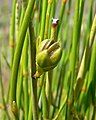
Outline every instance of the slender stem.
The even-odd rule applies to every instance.
[[[78,27],[79,13],[79,0],[77,0],[76,3],[75,11],[74,22],[74,29],[73,27],[74,31],[73,29],[73,35],[72,48],[71,56],[72,60],[70,61],[71,69],[72,73],[73,71],[73,75],[74,75],[75,69],[76,60],[77,56],[76,57],[77,46],[78,40],[77,42],[78,38],[78,33],[79,35],[78,31]]]
[[[41,93],[42,89],[44,82],[45,76],[45,72],[41,77],[41,78],[38,82],[38,88],[39,86],[37,96],[39,102],[40,96],[42,92]]]
[[[22,94],[23,90],[23,69],[21,64],[20,69],[17,83],[17,89],[16,94],[17,92],[16,96],[17,100],[16,98],[18,108],[20,109],[21,105]],[[22,64],[22,59],[21,62]]]
[[[49,39],[51,35],[52,20],[53,17],[54,19],[55,14],[56,4],[56,0],[53,0],[51,8],[50,18],[49,23],[48,36]]]
[[[15,47],[15,12],[16,4],[17,0],[13,0],[12,7],[12,13],[10,23],[10,31],[9,38],[9,42],[11,53],[11,61],[10,66],[12,70],[13,62],[14,55]],[[9,96],[11,83],[11,79],[8,86],[9,87],[8,90],[7,102],[9,100]]]
[[[28,116],[28,120],[33,120],[33,119],[32,116],[33,118],[32,111],[32,95],[31,97],[32,93],[32,89],[31,80],[30,82],[30,92],[29,105],[29,109]]]
[[[52,103],[52,75],[53,71],[51,70],[52,71],[48,71],[48,79],[46,79],[46,96],[48,104],[47,102],[48,106],[48,109],[47,107],[48,110],[47,109],[48,114],[49,117],[50,113],[50,106]]]
[[[40,36],[40,41],[42,41],[44,36],[45,26],[45,20],[46,16],[47,4],[47,0],[43,0],[42,3],[43,1],[42,12],[41,23]]]
[[[53,0],[48,0],[48,5],[47,9],[46,16],[45,29],[44,37],[45,39],[48,38],[48,33],[49,23],[51,10]]]
[[[45,80],[42,88],[42,106],[43,104],[42,108],[43,114],[43,119],[48,119],[49,117],[49,109],[48,102],[46,97],[45,88]]]
[[[65,7],[67,0],[62,0],[60,12],[59,18],[59,22],[57,32],[57,36],[58,36],[62,23],[63,18],[65,9]]]
[[[34,120],[38,120],[38,109],[37,94],[37,79],[36,79],[33,77],[36,72],[36,43],[34,35],[34,30],[32,26],[32,25],[31,21],[29,27],[30,41],[30,51],[31,57],[30,55],[31,61],[30,59],[31,63],[31,75],[32,83],[31,81],[32,89],[32,104],[33,118]]]
[[[16,35],[15,36],[17,37],[15,37],[17,41],[18,37],[19,33],[18,35],[19,29],[19,3],[17,1],[16,5],[15,16],[15,31]]]
[[[28,102],[29,104],[28,98],[29,100],[28,91],[28,34],[26,34],[24,45],[23,51],[24,49],[23,54],[23,59],[22,57],[23,61],[22,60],[23,64],[23,83],[24,97],[24,104],[25,118],[24,116],[25,120],[28,120],[28,110],[29,106]]]
[[[9,44],[11,48],[11,67],[12,67],[14,55],[14,49],[15,45],[14,47],[15,43],[15,15],[16,1],[18,0],[13,0],[12,9],[12,14],[10,24],[10,33],[9,40]]]

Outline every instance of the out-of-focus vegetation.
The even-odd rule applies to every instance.
[[[10,71],[6,63],[6,59],[8,61],[10,61],[10,57],[9,44],[9,30],[10,22],[11,8],[11,1],[9,0],[1,0],[0,3],[0,55],[2,58],[2,76],[4,84],[5,92],[6,94],[6,88],[8,88],[7,85],[8,87],[9,73]],[[0,102],[1,100],[1,93],[0,95]]]

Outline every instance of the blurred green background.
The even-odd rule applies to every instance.
[[[2,76],[4,87],[5,92],[4,90],[5,94],[8,86],[9,75],[9,71],[10,72],[8,67],[6,63],[6,61],[3,56],[6,56],[7,61],[9,61],[10,57],[9,42],[8,37],[9,39],[9,29],[10,23],[11,9],[11,2],[13,1],[9,0],[0,0],[0,53],[2,65]],[[1,100],[1,92],[0,94],[0,102]]]

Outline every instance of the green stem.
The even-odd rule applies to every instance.
[[[52,77],[53,71],[51,70],[52,71],[48,71],[48,79],[46,81],[46,96],[48,104],[47,110],[48,108],[47,112],[49,117],[50,111],[50,106],[52,103]]]
[[[63,18],[65,9],[65,7],[67,0],[62,0],[61,6],[59,19],[59,23],[57,31],[57,36],[58,36],[60,28],[61,28]]]
[[[32,26],[32,25],[31,21],[29,27],[30,41],[30,51],[31,57],[30,55],[31,61],[30,59],[31,63],[31,75],[32,83],[31,81],[32,89],[32,104],[33,118],[34,120],[38,120],[38,109],[37,94],[37,79],[36,79],[33,77],[36,72],[36,43],[34,35],[34,30]]]
[[[15,37],[17,41],[18,37],[19,33],[18,35],[19,29],[19,5],[17,1],[16,6],[16,10],[15,13],[16,11],[15,16],[15,29],[16,33],[15,31],[16,35],[15,36],[17,37]]]
[[[12,14],[10,24],[10,31],[9,38],[9,42],[11,53],[11,61],[10,66],[12,70],[13,62],[14,55],[15,47],[15,12],[16,4],[17,0],[13,0],[12,7]],[[8,91],[7,102],[9,100],[9,96],[11,83],[11,79],[10,81],[9,83],[8,87],[9,86]]]
[[[42,92],[43,82],[44,84],[45,72],[41,77],[41,79],[37,82],[39,82],[38,85],[39,83],[38,88],[39,86],[37,95],[38,101],[39,101],[41,93],[42,93],[41,90]]]
[[[43,104],[42,108],[43,114],[43,119],[48,119],[49,118],[49,114],[48,103],[46,96],[45,89],[45,80],[42,88],[42,106]]]
[[[41,23],[40,36],[40,41],[42,41],[44,36],[45,26],[45,20],[46,16],[47,4],[47,0],[43,0],[42,2],[43,2],[42,10]]]
[[[28,100],[29,99],[29,96],[28,96],[28,34],[27,33],[25,38],[24,47],[23,49],[24,51],[23,51],[23,58],[22,57],[23,61],[22,62],[23,62],[23,90],[24,90],[24,111],[25,111],[25,117],[24,116],[25,120],[28,120],[28,108],[29,108],[29,104],[28,105],[29,101]],[[24,62],[23,62],[24,61]]]
[[[70,61],[71,71],[72,73],[73,71],[73,75],[74,77],[75,67],[76,61],[77,55],[76,57],[77,46],[78,40],[77,42],[78,38],[78,33],[79,35],[78,30],[79,30],[78,27],[79,13],[79,0],[77,0],[76,3],[75,11],[74,22],[73,35],[72,48],[71,56],[72,60]],[[73,80],[72,79],[72,81],[73,81]]]
[[[10,24],[10,33],[9,40],[9,44],[11,48],[11,67],[12,67],[14,55],[14,49],[15,45],[14,47],[15,43],[15,12],[16,4],[17,0],[13,0],[12,9],[12,14]]]
[[[53,0],[51,8],[50,18],[49,23],[48,36],[49,39],[51,35],[52,20],[53,17],[54,19],[55,14],[56,4],[56,0]]]
[[[48,32],[49,24],[50,16],[51,8],[53,0],[49,0],[48,2],[47,13],[46,11],[46,16],[45,29],[44,39],[48,38]]]
[[[20,110],[21,104],[22,95],[23,89],[23,69],[21,64],[20,69],[20,71],[18,76],[17,87],[16,93],[18,94],[16,94],[17,100],[16,98],[17,102],[17,105]],[[22,59],[21,62],[22,64]]]
[[[32,115],[32,95],[31,97],[32,93],[32,89],[31,80],[30,83],[30,91],[29,104],[29,109],[28,116],[28,120],[33,120]]]

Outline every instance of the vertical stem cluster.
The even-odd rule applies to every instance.
[[[6,117],[18,120],[20,119],[29,120],[45,120],[50,119],[54,120],[63,119],[70,120],[76,119],[81,120],[86,118],[89,119],[95,119],[96,109],[96,94],[95,96],[96,88],[96,78],[95,74],[96,70],[95,66],[96,62],[96,42],[95,38],[96,30],[96,12],[93,20],[94,5],[96,1],[90,0],[85,4],[85,0],[61,0],[63,1],[57,0],[13,0],[12,9],[12,15],[11,19],[9,40],[11,49],[11,59],[10,65],[4,53],[3,56],[4,59],[11,71],[10,77],[11,75],[9,86],[7,100],[5,99],[6,95],[3,84],[3,75],[1,71],[4,61],[1,66],[1,57],[0,60],[0,84],[2,100],[2,103],[0,103],[0,111],[4,108],[4,114],[3,118],[6,119]],[[87,5],[88,15],[85,8],[83,8]],[[74,6],[75,2],[75,9],[73,12]],[[58,16],[59,20],[56,18],[54,18]],[[73,18],[73,13],[74,15],[74,21]],[[60,57],[62,53],[62,58]],[[9,104],[7,105],[8,100]]]
[[[21,27],[19,36],[17,41],[18,41],[15,52],[14,57],[13,65],[12,70],[11,80],[10,93],[10,99],[11,103],[13,100],[16,101],[16,92],[17,78],[19,65],[21,56],[22,49],[25,37],[25,36],[28,26],[31,16],[32,10],[34,9],[32,9],[34,5],[34,0],[29,0],[27,8],[25,13],[23,22]]]
[[[66,119],[70,118],[71,113],[71,109],[73,100],[73,90],[75,75],[75,68],[76,64],[77,52],[78,36],[79,33],[77,32],[79,32],[78,29],[79,13],[79,0],[76,1],[75,11],[74,20],[73,34],[72,45],[71,56],[70,60],[71,58],[70,62],[70,66],[71,74],[70,87],[69,91],[68,95],[69,93],[68,102],[67,116],[68,118]]]

